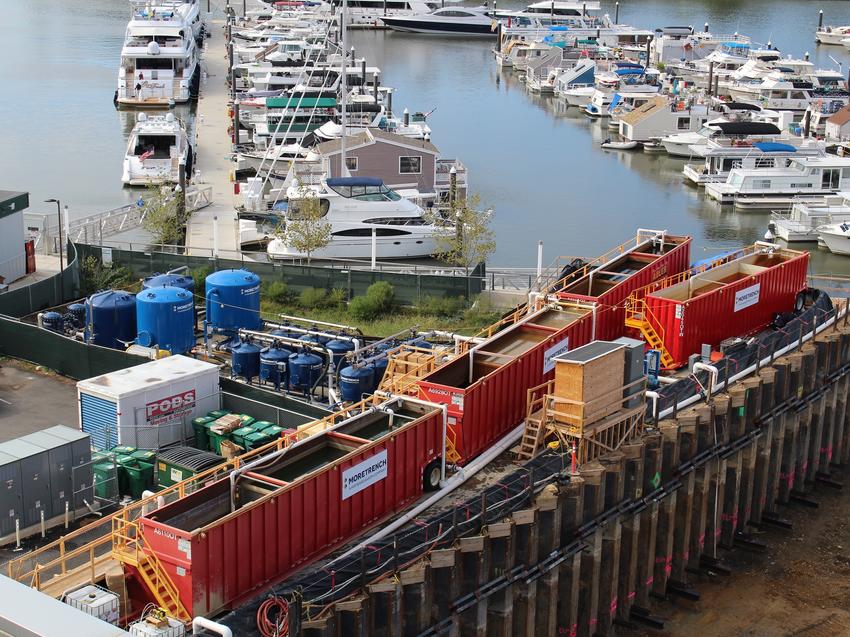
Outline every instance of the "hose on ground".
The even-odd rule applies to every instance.
[[[263,637],[283,637],[287,635],[289,631],[288,614],[288,604],[284,598],[274,595],[264,601],[257,610],[257,628]]]

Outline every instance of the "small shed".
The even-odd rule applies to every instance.
[[[850,105],[843,108],[831,116],[826,123],[825,133],[827,139],[840,140],[846,140],[850,139]]]
[[[23,212],[29,205],[29,193],[23,192],[0,190],[0,284],[8,284],[22,278],[26,273],[26,254]]]

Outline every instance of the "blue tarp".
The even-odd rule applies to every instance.
[[[753,144],[754,147],[763,152],[796,152],[796,147],[788,144],[773,142],[758,142]]]
[[[645,70],[641,67],[642,68],[618,68],[615,72],[618,76],[635,75],[643,75]]]
[[[609,106],[609,111],[611,111],[620,103],[621,99],[622,99],[620,94],[619,93],[615,93]]]

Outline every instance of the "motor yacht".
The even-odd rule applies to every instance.
[[[727,146],[751,146],[754,141],[773,141],[782,134],[782,128],[779,124],[780,114],[763,111],[757,107],[750,105],[733,103],[724,105],[726,111],[723,116],[706,122],[698,131],[678,133],[662,137],[661,142],[669,155],[676,157],[692,157],[700,154],[699,147],[706,146],[713,138],[720,144]]]
[[[134,13],[128,24],[122,49],[117,88],[113,99],[116,103],[123,106],[168,107],[178,103],[184,103],[197,96],[200,78],[198,49],[190,16],[197,13],[197,2],[187,3],[162,3],[147,5],[134,5]]]
[[[820,196],[834,194],[842,190],[850,189],[850,158],[827,156],[819,157],[802,157],[793,159],[787,167],[768,169],[757,169],[732,168],[725,182],[706,184],[706,195],[722,204],[733,204],[736,208],[753,209],[774,209],[778,207],[790,205],[795,198],[801,196]]]
[[[428,13],[441,7],[441,2],[429,0],[347,0],[348,14],[345,22],[352,28],[379,28],[383,26],[382,19],[386,17],[419,15]],[[331,0],[331,6],[338,11],[342,6],[342,0]]]
[[[139,113],[136,123],[130,134],[123,164],[122,182],[126,185],[135,186],[145,186],[153,184],[179,183],[180,166],[184,167],[186,180],[190,178],[193,164],[193,151],[187,134],[182,122],[171,113],[150,116],[145,113]]]
[[[850,222],[844,221],[844,222],[829,224],[819,227],[818,232],[819,239],[832,253],[840,255],[850,255]]]
[[[496,37],[497,33],[494,20],[486,14],[484,8],[452,7],[443,7],[427,13],[421,14],[390,16],[382,17],[381,21],[391,29],[397,31],[426,34],[489,37]]]
[[[372,254],[372,241],[376,243],[377,257],[384,260],[432,256],[438,249],[437,237],[440,233],[453,232],[451,225],[434,225],[422,208],[385,186],[381,179],[364,177],[327,178],[317,186],[294,184],[287,189],[288,204],[284,214],[283,225],[299,218],[299,202],[306,198],[315,198],[319,200],[322,219],[330,225],[330,241],[327,246],[314,252],[311,256],[318,258],[370,258]],[[271,259],[301,258],[307,256],[287,244],[284,238],[276,237],[269,242],[267,252]]]
[[[841,45],[843,40],[850,37],[850,26],[826,26],[817,29],[815,33],[816,41],[821,44],[836,45]]]

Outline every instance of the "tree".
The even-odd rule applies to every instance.
[[[444,224],[449,223],[452,230],[438,233],[436,237],[438,258],[447,262],[464,268],[468,277],[470,268],[487,259],[496,249],[495,233],[490,227],[493,209],[479,210],[480,197],[477,193],[462,198],[454,197],[450,200],[448,208],[442,213],[431,213],[433,223]]]
[[[144,210],[143,228],[154,236],[154,244],[179,245],[185,241],[185,233],[188,217],[182,204],[183,194],[180,190],[175,190],[151,184],[147,189],[144,195],[140,197],[137,204],[142,206]]]
[[[311,260],[312,253],[327,246],[331,240],[331,224],[324,220],[328,210],[328,202],[319,198],[316,193],[305,184],[299,182],[295,186],[296,196],[289,199],[286,220],[275,231],[276,236],[282,240],[284,244],[301,254],[306,254],[308,265]]]

